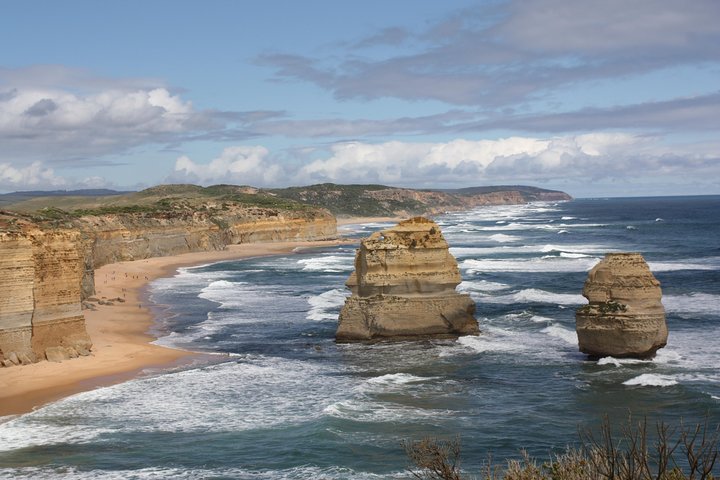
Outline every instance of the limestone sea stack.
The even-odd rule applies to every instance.
[[[387,338],[447,337],[479,333],[478,324],[474,317],[475,305],[469,295],[457,293],[456,286],[462,281],[456,260],[448,251],[448,245],[436,223],[423,217],[416,217],[401,222],[395,227],[375,233],[362,241],[355,258],[355,270],[345,284],[353,293],[346,301],[340,315],[336,338],[338,342],[366,341]]]
[[[589,300],[589,304],[576,310],[576,327],[580,351],[594,357],[604,356],[645,358],[653,356],[658,349],[666,345],[668,334],[665,318],[665,311],[661,301],[662,293],[659,282],[653,275],[640,253],[610,253],[590,271],[583,290],[583,295]]]

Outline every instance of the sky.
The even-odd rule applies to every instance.
[[[0,25],[0,192],[92,188],[135,190],[161,183],[230,184],[276,187],[322,183],[373,183],[416,188],[459,188],[468,186],[521,184],[563,190],[576,197],[720,194],[720,3],[716,0],[511,0],[507,1],[431,0],[338,0],[78,1],[3,0]]]

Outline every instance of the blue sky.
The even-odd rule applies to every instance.
[[[561,1],[557,0],[491,1],[195,1],[5,1],[0,21],[0,190],[98,188],[135,189],[166,182],[284,186],[326,182],[379,183],[422,188],[509,184],[525,184],[562,189],[576,196],[720,194],[720,3],[714,0]]]

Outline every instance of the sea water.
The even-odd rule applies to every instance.
[[[371,344],[334,344],[337,315],[348,293],[343,284],[353,268],[354,247],[343,246],[180,269],[174,277],[154,281],[148,292],[157,309],[159,344],[213,354],[175,371],[149,371],[140,379],[81,393],[0,424],[0,478],[121,478],[357,479],[408,478],[402,442],[426,437],[461,438],[463,468],[476,473],[491,454],[494,459],[519,456],[520,448],[541,459],[578,442],[578,428],[595,428],[606,414],[614,425],[632,417],[671,423],[720,422],[720,197],[574,200],[570,202],[488,207],[436,217],[459,263],[464,282],[458,288],[474,297],[482,335],[450,339]],[[607,252],[641,251],[662,285],[670,335],[668,345],[651,361],[605,358],[591,362],[578,351],[573,311],[587,301],[580,294],[589,269]],[[388,224],[352,225],[350,235],[363,236]]]

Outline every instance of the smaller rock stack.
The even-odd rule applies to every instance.
[[[437,224],[423,217],[416,217],[399,223],[394,227],[374,234],[362,241],[355,258],[355,270],[345,284],[353,293],[347,300],[340,314],[336,338],[340,342],[365,341],[384,338],[448,337],[478,333],[478,324],[474,317],[475,305],[469,295],[456,292],[455,288],[462,281],[456,260],[448,251],[448,246]]]
[[[620,358],[624,357],[645,358],[652,357],[658,349],[666,345],[668,334],[665,318],[665,311],[661,302],[662,294],[659,282],[653,275],[640,253],[610,253],[590,271],[583,290],[583,295],[589,300],[589,304],[576,310],[576,327],[580,351],[594,357],[612,356]]]

